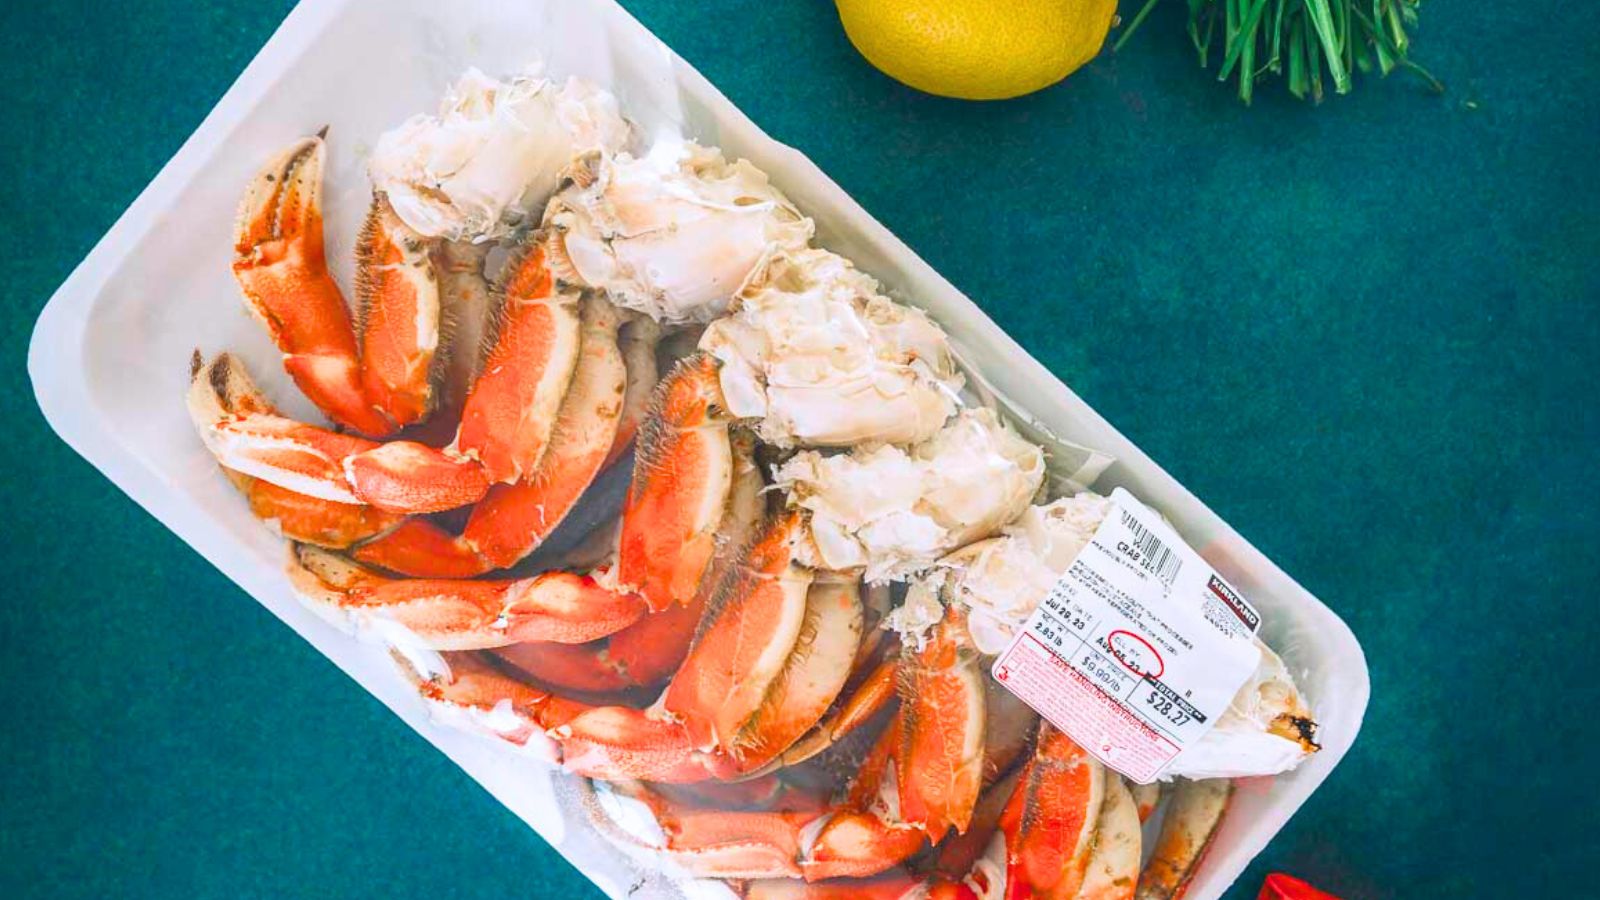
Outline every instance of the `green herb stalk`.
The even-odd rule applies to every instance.
[[[1297,98],[1321,102],[1326,82],[1340,95],[1350,90],[1353,73],[1377,71],[1383,76],[1398,68],[1412,72],[1440,92],[1444,86],[1419,65],[1409,60],[1410,32],[1416,29],[1419,0],[1188,0],[1188,31],[1202,67],[1208,67],[1214,40],[1221,56],[1217,77],[1224,82],[1237,76],[1239,97],[1247,104],[1252,100],[1255,82],[1272,77],[1285,77],[1289,91]],[[1159,0],[1146,0],[1112,47],[1118,51],[1129,39]]]

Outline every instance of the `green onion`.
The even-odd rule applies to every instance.
[[[1218,80],[1237,79],[1240,100],[1250,103],[1256,82],[1282,75],[1292,96],[1321,102],[1325,76],[1336,94],[1350,91],[1354,73],[1376,71],[1385,76],[1398,67],[1414,74],[1434,90],[1443,92],[1443,84],[1409,58],[1410,34],[1417,27],[1419,0],[1185,0],[1188,11],[1187,29],[1202,68],[1208,66],[1213,38],[1220,32],[1222,60],[1218,70]],[[1120,50],[1160,0],[1146,0],[1113,44],[1113,51]]]

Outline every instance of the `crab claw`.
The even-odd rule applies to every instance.
[[[494,654],[507,665],[539,682],[560,689],[592,694],[612,694],[659,685],[681,665],[704,607],[700,602],[686,607],[675,606],[661,612],[647,614],[637,622],[605,638],[603,644],[568,645],[548,643],[525,643],[495,650]]]
[[[302,545],[295,548],[287,572],[298,597],[336,623],[356,631],[400,628],[429,648],[440,650],[487,649],[527,641],[579,643],[595,640],[633,624],[646,612],[638,597],[611,590],[589,577],[563,572],[550,572],[519,580],[396,579],[386,577],[326,551]]]
[[[618,344],[619,316],[609,302],[594,296],[582,302],[579,355],[542,459],[514,484],[497,485],[475,506],[462,537],[495,567],[510,567],[528,554],[555,530],[593,482],[611,451],[616,438],[628,376]]]
[[[265,481],[224,468],[224,473],[247,500],[253,513],[286,539],[330,549],[344,549],[386,533],[407,521],[403,517],[382,511],[368,505],[340,503],[307,496]]]
[[[879,713],[891,707],[897,699],[898,655],[890,655],[869,670],[849,694],[841,700],[810,730],[765,766],[752,772],[751,776],[768,774],[781,768],[797,765],[820,754],[877,717]]]
[[[200,436],[223,467],[313,498],[348,504],[369,504],[387,512],[408,513],[442,511],[475,502],[489,487],[476,465],[414,442],[398,441],[382,444],[283,418],[264,400],[237,357],[225,353],[195,367],[187,397],[188,410]]]
[[[1001,822],[1001,817],[1013,795],[1022,775],[1022,769],[1016,769],[989,785],[980,797],[967,832],[948,836],[938,847],[932,863],[932,871],[941,878],[953,881],[960,881],[974,871],[978,863],[992,852]],[[1003,876],[1003,867],[997,867],[995,873]]]
[[[584,777],[618,781],[642,776],[659,783],[692,783],[720,777],[728,771],[714,755],[700,754],[688,746],[681,727],[644,711],[615,706],[597,706],[550,692],[521,681],[492,664],[479,654],[448,652],[440,655],[442,672],[422,672],[404,656],[395,654],[402,668],[437,714],[471,730],[546,752],[551,760]]]
[[[723,574],[730,570],[762,521],[764,481],[754,458],[754,440],[743,433],[733,438],[733,481],[717,549],[710,570],[694,600],[687,605],[673,605],[664,610],[648,614],[638,622],[608,637],[600,646],[567,647],[548,644],[524,644],[503,649],[496,654],[513,667],[548,685],[588,693],[613,693],[657,685],[679,670],[690,648],[710,595]]]
[[[391,441],[341,460],[345,479],[356,497],[381,509],[401,513],[423,513],[445,511],[476,502],[484,496],[489,486],[481,469],[473,464],[414,441]]]
[[[861,637],[863,614],[857,580],[819,574],[808,589],[800,634],[780,673],[770,686],[758,710],[733,737],[728,752],[742,771],[752,771],[766,765],[813,727],[830,708],[850,675],[852,661]]]
[[[728,430],[729,420],[722,408],[716,361],[708,355],[694,355],[680,362],[657,388],[636,442],[634,475],[625,504],[617,570],[620,582],[644,595],[654,610],[693,599],[711,559],[731,482],[732,464]]]
[[[998,854],[994,839],[999,828],[1001,816],[1013,795],[1022,775],[1022,768],[1012,765],[1032,747],[1038,717],[1013,695],[986,678],[990,686],[985,695],[986,715],[984,786],[965,833],[947,835],[939,845],[931,867],[939,877],[952,884],[980,874],[987,880],[1002,881],[1005,869],[994,856]]]
[[[207,363],[196,357],[185,404],[203,442],[224,468],[269,482],[299,494],[346,504],[361,504],[342,472],[344,458],[379,447],[375,442],[306,425],[283,417],[261,394],[238,358],[225,352]]]
[[[474,507],[461,534],[451,534],[427,521],[415,520],[362,546],[354,554],[358,560],[416,577],[471,577],[514,565],[535,549],[563,522],[596,477],[614,446],[631,374],[626,370],[618,344],[619,316],[609,303],[595,296],[582,301],[579,357],[542,460],[517,483],[493,485]]]
[[[905,860],[928,844],[922,831],[900,820],[898,795],[894,773],[901,761],[897,758],[903,738],[903,716],[896,716],[880,735],[859,768],[843,805],[826,823],[806,850],[802,865],[804,877],[810,882],[839,878],[864,878],[882,873]]]
[[[486,574],[495,567],[459,535],[453,534],[425,517],[408,517],[396,527],[352,549],[349,555],[357,561],[396,573],[414,577],[464,579]]]
[[[604,706],[591,709],[551,731],[550,735],[561,747],[563,765],[567,770],[586,777],[610,781],[638,779],[661,783],[686,783],[726,778],[732,771],[718,754],[701,752],[691,742],[687,731],[681,723],[669,721],[655,712],[618,706]]]
[[[677,787],[626,782],[610,785],[610,793],[643,804],[655,820],[662,836],[657,842],[636,842],[699,877],[778,878],[799,878],[800,872],[796,861],[802,852],[803,835],[829,811],[812,795],[780,786],[755,809],[729,807],[725,788],[716,785]],[[597,823],[607,833],[616,822],[601,807]],[[736,797],[733,807],[744,807],[743,799]],[[626,843],[636,843],[635,839],[623,838]]]
[[[545,730],[582,711],[586,707],[568,703],[543,690],[520,682],[502,673],[473,653],[448,653],[440,655],[438,671],[420,671],[405,655],[393,653],[395,660],[404,675],[415,684],[436,718],[520,746],[535,746],[553,761],[557,754],[553,745],[539,743]]]
[[[1095,842],[1077,900],[1133,900],[1138,880],[1142,845],[1141,823],[1133,793],[1120,777],[1108,775],[1106,794],[1097,822]]]
[[[801,526],[799,515],[790,511],[772,520],[715,588],[690,653],[664,696],[665,709],[683,721],[695,746],[733,751],[746,725],[757,715],[799,640],[813,574],[797,563],[795,543]]]
[[[1106,791],[1105,769],[1060,731],[1044,725],[1034,754],[1000,820],[1007,847],[1007,897],[1047,900],[1074,900],[1083,884],[1096,833],[1096,828]]]
[[[494,342],[466,399],[454,448],[462,455],[479,461],[491,483],[513,483],[534,470],[544,455],[561,405],[577,365],[581,340],[579,293],[557,283],[548,267],[542,237],[535,235],[506,265],[497,330]]]
[[[921,649],[905,648],[900,669],[901,708],[905,721],[898,773],[902,819],[926,831],[930,841],[937,842],[952,828],[959,832],[966,831],[984,777],[985,688],[977,651],[967,631],[965,614],[952,603]]]
[[[1233,782],[1228,779],[1210,779],[1198,781],[1179,779],[1176,783],[1152,855],[1139,877],[1136,900],[1173,900],[1183,895],[1196,872],[1220,825],[1233,791]]]
[[[434,264],[435,244],[404,224],[381,196],[376,196],[358,241],[356,291],[358,304],[363,396],[397,425],[404,426],[423,421],[437,404],[435,363],[440,337],[441,303],[440,287]]]
[[[846,811],[831,817],[810,848],[802,867],[805,879],[815,881],[837,878],[869,877],[886,871],[905,861],[927,845],[926,837],[920,830],[901,823],[888,821],[871,811]]]
[[[264,325],[283,356],[284,366],[302,392],[337,423],[377,437],[393,432],[395,424],[370,404],[362,388],[358,351],[348,306],[325,264],[321,194],[326,148],[322,138],[313,135],[296,142],[269,163],[253,178],[242,202],[235,232],[234,272],[248,307]]]
[[[927,844],[921,831],[882,817],[893,808],[878,802],[881,786],[892,796],[893,780],[887,769],[897,738],[887,732],[860,768],[845,804],[833,808],[808,801],[804,794],[784,796],[769,809],[732,811],[671,802],[656,792],[630,788],[636,797],[650,806],[666,839],[659,851],[690,872],[703,877],[744,878],[804,878],[810,882],[839,877],[866,877],[889,870]]]
[[[796,861],[801,853],[801,836],[805,828],[820,817],[817,810],[762,812],[712,810],[659,815],[658,821],[672,849],[671,855],[692,872],[710,876],[761,878],[799,878],[801,871]]]

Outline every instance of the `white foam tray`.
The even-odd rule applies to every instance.
[[[1064,438],[1109,452],[1119,459],[1096,487],[1125,486],[1168,516],[1195,547],[1263,611],[1266,639],[1289,661],[1322,724],[1323,751],[1291,775],[1245,784],[1188,897],[1216,899],[1321,783],[1354,741],[1369,697],[1369,680],[1361,647],[1342,620],[1252,547],[1002,332],[976,305],[923,262],[797,151],[773,141],[693,69],[610,0],[486,0],[361,2],[357,0],[307,0],[298,6],[203,123],[54,295],[36,323],[28,364],[39,405],[59,435],[133,498],[445,753],[612,896],[671,896],[689,888],[642,874],[588,829],[573,802],[574,780],[481,739],[436,726],[378,648],[352,642],[298,605],[282,577],[283,544],[253,519],[194,435],[182,403],[190,351],[238,350],[274,397],[298,415],[314,414],[281,375],[276,353],[242,308],[229,270],[233,218],[241,187],[266,157],[297,136],[331,124],[329,245],[336,266],[346,259],[369,192],[360,161],[380,132],[414,112],[433,109],[443,86],[469,65],[506,74],[542,57],[550,73],[584,75],[616,91],[627,114],[648,131],[679,131],[756,162],[819,224],[819,241],[848,256],[943,323],[1000,394],[1023,400],[1038,423]]]

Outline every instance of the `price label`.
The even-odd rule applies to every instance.
[[[991,669],[995,678],[1096,757],[1135,782],[1150,783],[1182,752],[1212,728],[1261,659],[1253,637],[1261,622],[1256,610],[1152,511],[1119,487],[1107,518]]]

